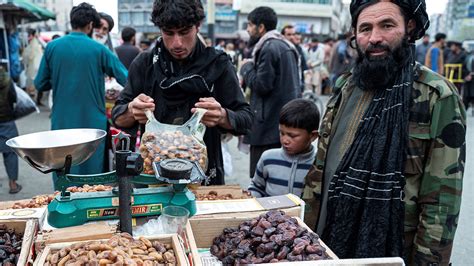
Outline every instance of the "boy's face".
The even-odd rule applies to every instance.
[[[311,144],[318,136],[317,130],[310,132],[304,129],[290,127],[280,124],[280,141],[283,148],[288,154],[293,155],[301,153],[308,151]]]

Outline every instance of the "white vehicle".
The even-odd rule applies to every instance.
[[[470,52],[474,51],[474,40],[466,40],[464,41],[463,42],[463,43],[462,47],[468,52]]]

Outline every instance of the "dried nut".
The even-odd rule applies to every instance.
[[[136,248],[132,249],[133,253],[134,254],[139,255],[143,255],[147,253],[147,252],[141,249]]]
[[[175,261],[175,257],[172,253],[168,252],[165,252],[163,255],[163,256],[165,260],[165,262],[172,263],[176,262]]]
[[[114,263],[113,261],[106,259],[100,259],[99,262],[100,265],[105,265]]]
[[[143,242],[146,246],[147,248],[151,248],[152,246],[152,245],[151,241],[143,237],[140,237],[139,240]]]
[[[56,253],[52,255],[50,259],[50,262],[53,264],[57,264],[59,261],[59,253]]]
[[[69,259],[70,259],[70,255],[67,255],[61,259],[58,263],[58,266],[64,266]]]
[[[148,254],[149,256],[153,257],[156,261],[160,262],[163,261],[163,257],[160,253],[156,252],[152,252]]]

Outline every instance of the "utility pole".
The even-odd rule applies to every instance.
[[[215,34],[214,30],[215,22],[215,0],[207,0],[207,15],[208,35],[208,39],[209,37],[212,41],[213,45],[215,45]]]

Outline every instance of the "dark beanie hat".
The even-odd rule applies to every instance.
[[[109,15],[103,12],[99,12],[99,14],[101,18],[106,20],[108,22],[109,26],[109,32],[112,31],[112,30],[114,26],[114,22],[113,18]]]

